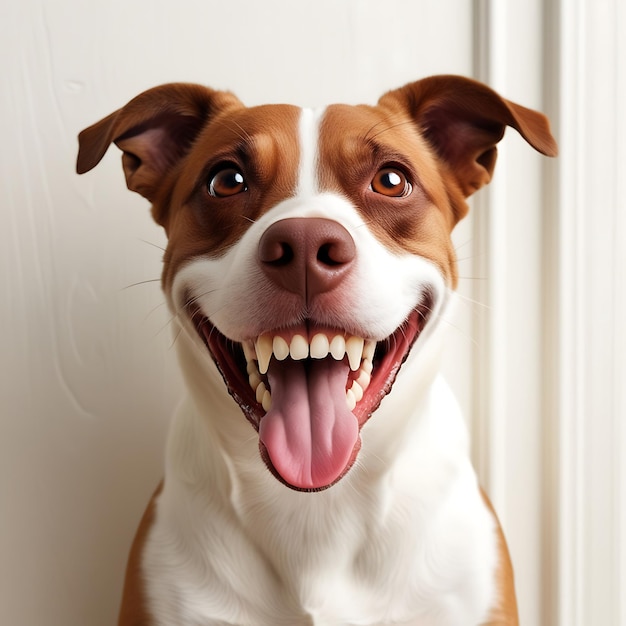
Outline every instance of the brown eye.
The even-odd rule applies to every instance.
[[[243,174],[235,166],[227,166],[218,171],[213,175],[208,184],[208,191],[211,196],[220,198],[232,196],[244,192],[247,188]]]
[[[390,197],[403,197],[409,195],[412,189],[411,185],[402,171],[392,167],[386,167],[378,171],[371,183],[370,189],[375,192]]]

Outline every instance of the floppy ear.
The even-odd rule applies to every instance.
[[[99,163],[112,141],[123,151],[122,162],[128,188],[141,194],[153,202],[164,174],[184,156],[207,121],[216,114],[229,108],[243,106],[233,94],[213,90],[199,85],[182,83],[172,83],[153,88],[137,96],[125,106],[79,133],[79,151],[77,161],[77,171],[80,175],[90,170]]]
[[[467,197],[491,180],[497,156],[497,143],[502,139],[506,126],[514,127],[529,144],[544,155],[557,156],[557,145],[551,134],[548,120],[544,115],[504,99],[488,87],[476,81],[462,77],[442,75],[428,78],[412,83],[383,95],[378,104],[397,110],[401,109],[413,118],[425,138],[431,145],[439,157],[447,164],[463,195]]]

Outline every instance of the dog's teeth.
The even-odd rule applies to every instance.
[[[289,346],[284,338],[279,336],[275,336],[273,342],[273,353],[277,360],[281,361],[285,359],[289,356]]]
[[[371,379],[370,373],[367,372],[363,369],[361,369],[358,377],[355,382],[355,383],[359,385],[364,392],[369,386]]]
[[[352,390],[348,390],[346,393],[346,400],[348,408],[351,412],[356,406],[357,400]]]
[[[309,354],[309,347],[306,339],[301,335],[294,335],[294,337],[292,338],[289,350],[290,355],[293,360],[302,360],[307,358]]]
[[[345,338],[340,335],[335,335],[331,341],[329,347],[330,353],[335,360],[342,360],[345,355],[346,351],[346,345]]]
[[[345,342],[345,348],[351,370],[356,371],[359,369],[361,362],[363,352],[364,344],[363,338],[352,336]]]
[[[263,408],[267,413],[270,409],[271,407],[271,395],[269,391],[270,390],[266,390],[263,395],[263,396],[261,403]]]
[[[358,402],[362,399],[363,395],[363,389],[359,384],[358,382],[354,381],[350,390],[354,396],[356,401],[357,402]]]
[[[256,363],[253,361],[248,361],[246,366],[246,370],[249,375],[251,375],[255,373],[258,373],[258,369]]]
[[[267,391],[267,389],[264,383],[260,382],[256,388],[256,399],[258,403],[262,403],[264,396]]]
[[[249,381],[250,387],[255,391],[262,382],[262,380],[257,370],[249,374]]]
[[[310,354],[311,358],[317,359],[321,359],[326,358],[329,352],[329,342],[326,334],[318,333],[312,338],[310,346]]]
[[[290,356],[294,360],[303,360],[309,357],[316,359],[325,359],[329,354],[336,360],[342,360],[346,355],[351,371],[357,371],[364,368],[371,372],[372,367],[371,362],[376,344],[372,341],[365,341],[362,337],[351,336],[347,339],[342,335],[337,334],[330,339],[325,333],[318,333],[313,336],[309,345],[305,336],[297,334],[292,337],[290,345],[283,337],[277,335],[273,337],[267,333],[258,337],[255,344],[248,342],[242,343],[245,356],[249,364],[247,368],[249,376],[257,371],[256,366],[250,365],[255,359],[258,363],[258,373],[266,375],[272,355],[280,362]]]
[[[362,370],[369,374],[371,374],[373,367],[372,361],[368,359],[364,359],[362,362],[361,367]]]
[[[264,375],[267,372],[272,354],[272,339],[267,333],[258,337],[255,347],[259,366],[259,372]]]
[[[373,361],[374,354],[376,346],[376,342],[371,340],[367,340],[364,345],[362,358],[371,361]]]
[[[253,342],[251,341],[245,341],[242,345],[245,358],[248,363],[249,363],[257,358]]]

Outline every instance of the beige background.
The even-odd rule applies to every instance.
[[[151,1],[5,0],[0,8],[0,216],[0,624],[15,626],[104,626],[114,623],[128,547],[147,499],[161,476],[164,439],[169,417],[181,394],[168,316],[158,284],[164,236],[150,218],[146,201],[125,189],[118,153],[113,148],[96,170],[80,178],[74,174],[77,133],[148,87],[168,81],[192,81],[234,91],[245,103],[284,102],[313,106],[335,101],[374,102],[384,91],[432,73],[460,73],[485,79],[507,97],[551,113],[563,152],[558,164],[547,164],[510,133],[502,147],[495,183],[476,198],[471,216],[455,232],[463,295],[451,336],[445,368],[469,419],[477,468],[501,515],[513,551],[523,625],[626,624],[624,599],[626,492],[624,408],[624,253],[626,234],[623,205],[624,124],[624,13],[618,1],[552,0],[388,0],[207,0]]]

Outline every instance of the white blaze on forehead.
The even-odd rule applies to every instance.
[[[312,109],[304,108],[301,112],[299,124],[300,154],[300,159],[298,175],[297,196],[311,196],[319,193],[318,175],[319,133],[320,123],[326,108]]]

